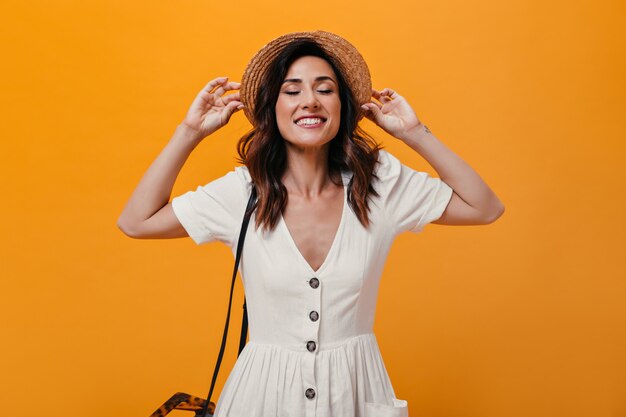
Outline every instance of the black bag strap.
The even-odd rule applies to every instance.
[[[228,331],[234,287],[239,263],[247,229],[250,218],[256,206],[256,187],[252,185],[251,195],[250,195],[241,228],[238,243],[235,263],[232,278],[229,303],[226,321],[221,346],[213,376],[210,389],[200,416],[208,417],[207,410],[217,377],[225,348]],[[248,325],[246,304],[244,295],[243,314],[238,358],[246,343],[247,329]]]

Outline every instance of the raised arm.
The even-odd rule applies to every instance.
[[[454,225],[475,225],[492,223],[504,213],[504,206],[497,196],[472,167],[435,137],[423,123],[418,119],[413,110],[404,98],[393,90],[387,88],[379,92],[373,89],[372,96],[381,102],[375,102],[367,103],[362,106],[366,117],[374,122],[390,134],[401,140],[421,155],[437,172],[442,181],[452,188],[453,192],[451,199],[441,217],[432,223]]]
[[[240,110],[243,106],[239,100],[239,92],[223,97],[224,91],[239,89],[239,82],[227,82],[226,76],[211,81],[199,93],[191,106],[185,119],[176,129],[175,133],[162,151],[148,169],[136,187],[117,221],[118,228],[130,237],[147,239],[184,237],[188,236],[172,210],[170,198],[174,183],[182,167],[195,147],[206,137],[227,123],[234,112]]]
[[[421,124],[418,128],[407,134],[404,142],[426,159],[437,172],[440,178],[454,190],[452,197],[441,217],[432,223],[438,224],[457,225],[476,225],[493,223],[504,213],[504,206],[492,190],[472,167],[435,137],[425,125]]]

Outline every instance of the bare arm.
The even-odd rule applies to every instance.
[[[436,138],[419,119],[411,107],[403,97],[391,89],[386,88],[380,91],[372,89],[372,96],[380,102],[364,103],[361,108],[365,111],[365,116],[371,120],[395,137],[401,140],[427,160],[437,172],[442,180],[453,189],[453,194],[442,216],[432,223],[454,225],[475,225],[492,223],[504,213],[504,206],[495,194],[472,167]]]
[[[127,236],[139,238],[172,238],[189,236],[177,219],[172,210],[169,200],[176,179],[184,164],[193,150],[202,141],[197,132],[182,123],[177,127],[173,136],[162,151],[148,169],[133,192],[118,220],[117,225]]]
[[[173,136],[141,179],[118,219],[117,224],[121,231],[132,238],[172,238],[189,236],[174,213],[169,199],[177,176],[191,153],[204,138],[228,123],[232,114],[244,107],[239,100],[239,92],[223,97],[224,91],[239,89],[239,82],[227,82],[227,77],[221,77],[212,80],[199,92],[191,106],[184,121],[177,127]]]
[[[440,178],[454,190],[453,195],[446,209],[440,218],[432,223],[441,224],[460,225],[483,224],[492,223],[504,213],[504,206],[495,194],[474,169],[433,135],[425,125],[421,125],[402,139],[404,142],[428,161],[437,172]]]

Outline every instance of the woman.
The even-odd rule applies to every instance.
[[[247,301],[250,337],[226,382],[216,406],[216,417],[238,416],[408,416],[407,402],[396,398],[372,330],[379,281],[389,249],[396,236],[405,231],[420,232],[426,224],[490,224],[503,214],[503,204],[473,169],[436,138],[418,118],[404,98],[391,89],[372,90],[367,66],[356,49],[337,35],[319,31],[286,34],[268,43],[250,61],[240,84],[224,77],[214,79],[200,92],[169,143],[144,175],[118,221],[121,231],[134,238],[169,238],[189,236],[198,244],[219,240],[236,251],[239,229],[253,185],[259,197],[246,238],[240,269]],[[243,109],[254,128],[239,141],[241,165],[224,176],[168,201],[176,177],[191,152],[203,139],[229,122],[231,115]],[[422,155],[441,176],[434,178],[403,165],[357,127],[363,115]]]

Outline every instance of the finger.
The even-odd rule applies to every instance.
[[[237,102],[232,102],[227,105],[225,109],[226,111],[226,121],[230,120],[230,118],[233,114],[241,109],[243,105],[241,103],[237,104]]]
[[[379,99],[381,103],[386,103],[392,99],[388,96],[389,94],[388,89],[386,88],[382,90],[381,89],[378,99]]]
[[[232,85],[233,87],[238,88],[241,86],[241,82],[232,81],[228,83],[228,85]]]
[[[237,82],[229,82],[221,87],[227,91],[233,90],[240,89],[241,83]]]
[[[223,102],[227,104],[228,103],[234,100],[236,101],[240,101],[240,93],[238,92],[236,93],[230,94],[223,97]]]
[[[364,112],[366,117],[367,117],[371,120],[373,120],[377,119],[380,114],[380,107],[381,106],[376,103],[369,103],[362,105],[361,108]]]
[[[372,94],[375,99],[384,104],[385,103],[389,100],[386,99],[388,98],[383,95],[382,91],[378,91],[374,89],[371,90],[373,90],[373,94]],[[373,103],[378,105],[378,103],[374,102]]]
[[[385,89],[381,91],[381,95],[387,100],[391,100],[395,99],[399,97],[399,94],[394,90],[389,88],[385,88]]]
[[[224,94],[225,90],[222,85],[218,86],[212,94],[222,97],[221,96]]]
[[[229,77],[219,77],[212,80],[207,84],[205,86],[201,91],[204,92],[211,92],[214,88],[220,84],[224,83],[228,78]]]
[[[236,85],[238,83],[233,84],[232,82],[223,85],[219,85],[215,91],[212,93],[219,96],[223,96],[226,91],[230,91],[234,90],[238,88]]]
[[[228,109],[232,108],[233,109],[237,109],[244,104],[239,101],[233,101],[229,103],[227,103],[225,108]]]
[[[381,104],[374,101],[372,101],[368,103],[364,103],[365,105],[369,104],[373,104],[374,105],[378,108],[382,108],[382,105]]]
[[[361,108],[363,112],[363,116],[370,120],[371,121],[375,122],[374,111],[369,106],[365,105],[364,104]]]

